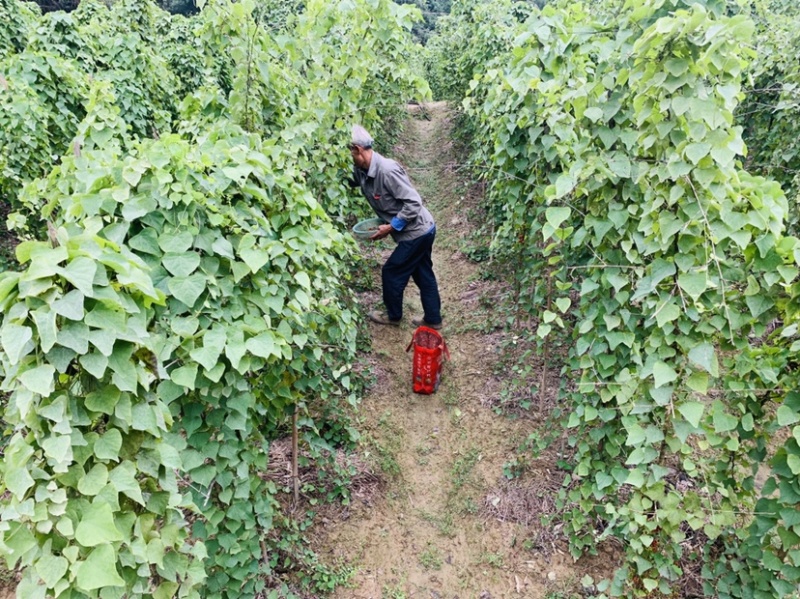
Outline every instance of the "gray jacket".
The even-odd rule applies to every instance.
[[[392,237],[396,242],[413,240],[429,232],[435,225],[433,217],[424,205],[420,196],[411,183],[405,171],[396,161],[384,157],[373,150],[369,171],[354,167],[353,180],[361,189],[368,202],[378,217],[393,225]],[[404,222],[405,224],[399,232],[396,227]]]

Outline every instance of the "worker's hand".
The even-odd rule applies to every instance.
[[[384,238],[388,236],[394,228],[389,224],[379,225],[377,233],[370,237],[371,240],[379,240]]]

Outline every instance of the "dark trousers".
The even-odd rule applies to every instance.
[[[438,324],[442,322],[441,311],[441,303],[436,279],[432,265],[432,249],[436,231],[434,226],[431,231],[420,237],[409,241],[401,241],[382,268],[383,298],[389,320],[399,320],[403,316],[403,293],[411,277],[419,289],[424,313],[424,320],[430,324]]]

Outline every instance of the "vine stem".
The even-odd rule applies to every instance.
[[[673,290],[670,294],[668,298],[664,300],[660,307],[657,308],[650,318],[656,319],[658,315],[667,305],[669,301],[669,298],[671,298],[675,296],[675,288],[673,288]],[[675,287],[678,288],[677,284]]]
[[[713,240],[713,235],[706,211],[694,185],[688,174],[685,179],[691,188],[699,208],[701,212],[708,235],[708,240],[711,245],[712,251],[712,258],[717,268],[720,280],[722,304],[728,321],[731,345],[735,345],[729,308],[726,299],[726,292],[725,281],[717,254],[716,250],[716,246]]]
[[[252,132],[254,123],[250,122],[250,110],[249,105],[252,80],[251,71],[255,41],[259,30],[260,22],[256,21],[256,25],[253,29],[253,33],[251,37],[248,41],[247,52],[247,61],[246,84],[245,95],[244,118],[245,129]]]

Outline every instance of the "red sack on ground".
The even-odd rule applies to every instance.
[[[438,331],[426,326],[420,326],[415,331],[407,348],[407,352],[414,347],[413,364],[413,392],[423,394],[434,394],[438,388],[441,378],[442,365],[445,358],[450,359],[450,355],[443,337]]]

